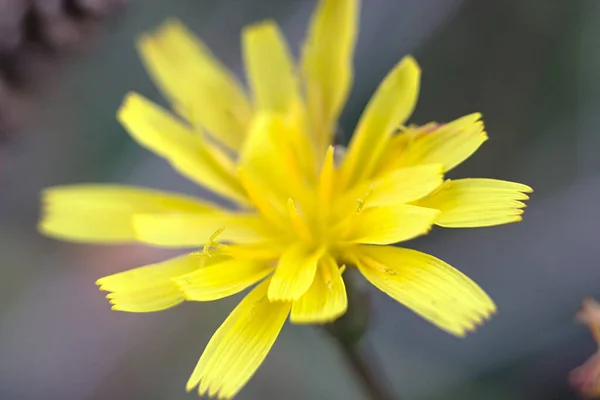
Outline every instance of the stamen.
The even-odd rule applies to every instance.
[[[368,192],[366,192],[363,198],[359,198],[355,200],[358,204],[355,214],[358,214],[362,212],[364,208],[369,197],[372,195],[373,191],[372,185]]]
[[[216,242],[216,238],[227,228],[224,226],[215,231],[209,238],[207,242],[203,247],[202,251],[198,251],[190,253],[190,256],[196,256],[200,258],[200,266],[203,267],[206,261],[206,259],[211,257],[217,253],[224,245],[220,244],[221,243]]]

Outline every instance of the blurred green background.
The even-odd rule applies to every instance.
[[[600,224],[600,135],[600,2],[593,0],[363,0],[353,93],[340,123],[347,138],[371,93],[388,70],[406,53],[415,54],[423,69],[422,95],[412,122],[447,121],[478,110],[484,115],[490,140],[467,162],[452,172],[452,176],[490,177],[524,182],[535,188],[522,224],[475,230],[437,230],[410,245],[440,257],[466,273],[491,294],[500,312],[476,333],[463,340],[445,334],[380,293],[373,293],[375,314],[367,340],[382,365],[386,379],[404,400],[565,399],[577,398],[569,389],[567,375],[596,349],[587,329],[573,323],[573,315],[584,296],[600,296],[599,228]],[[27,133],[0,154],[0,247],[2,273],[0,296],[0,399],[192,399],[183,387],[207,341],[240,297],[212,303],[189,303],[164,312],[144,315],[113,312],[94,284],[98,277],[168,257],[167,251],[137,246],[104,247],[66,244],[40,237],[35,230],[41,189],[51,185],[82,182],[120,182],[198,194],[203,191],[175,173],[164,162],[135,144],[115,121],[115,112],[126,92],[133,89],[162,102],[140,64],[133,46],[136,36],[155,27],[168,16],[177,16],[198,33],[224,62],[241,75],[239,35],[242,25],[272,17],[281,24],[297,54],[314,1],[308,0],[134,0],[121,17],[113,21],[84,55],[67,63],[51,90],[39,94]],[[288,325],[260,370],[237,398],[241,399],[367,399],[330,340],[316,328]]]

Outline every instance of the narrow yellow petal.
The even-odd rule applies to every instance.
[[[317,8],[312,18],[306,41],[303,49],[301,62],[306,94],[307,103],[313,129],[314,140],[318,149],[325,149],[332,141],[332,136],[335,131],[335,124],[346,101],[352,85],[353,75],[353,57],[358,27],[359,0],[324,0],[317,3]]]
[[[118,119],[134,139],[143,146],[164,158],[178,171],[187,177],[223,196],[240,203],[247,204],[247,199],[244,191],[234,175],[233,175],[213,157],[200,134],[194,132],[177,120],[165,110],[137,93],[130,93],[126,98],[118,114]]]
[[[323,253],[323,249],[310,249],[302,245],[293,245],[284,251],[280,259],[270,284],[268,292],[269,300],[273,301],[290,300],[295,300],[301,297],[309,288],[313,282],[316,273],[318,261]]]
[[[443,181],[443,166],[440,164],[430,164],[411,167],[402,168],[383,174],[376,179],[365,182],[349,192],[340,199],[341,204],[356,204],[356,199],[365,199],[369,206],[378,206],[402,204],[417,200],[425,196],[441,185]]]
[[[293,323],[317,323],[319,324],[331,322],[344,314],[347,308],[347,298],[345,286],[340,270],[334,259],[326,255],[320,261],[317,274],[309,290],[297,300],[293,302],[290,318]]]
[[[173,283],[172,278],[189,273],[201,267],[197,257],[185,255],[159,263],[133,269],[101,278],[96,283],[102,290],[112,292],[106,296],[113,305],[112,310],[135,312],[150,312],[163,310],[174,306],[184,301],[185,297],[182,291]]]
[[[238,175],[241,183],[245,190],[250,201],[265,219],[275,226],[281,229],[285,229],[285,224],[283,218],[285,214],[285,208],[283,207],[281,194],[274,192],[275,187],[267,185],[263,182],[264,176],[250,172],[247,173],[243,168],[238,168]]]
[[[213,212],[215,206],[201,202],[189,196],[177,195],[165,192],[128,186],[93,184],[82,184],[78,185],[60,186],[45,189],[42,194],[42,216],[38,229],[45,235],[71,241],[110,243],[132,242],[137,240],[133,226],[133,217],[135,213],[144,212],[150,212],[159,214],[177,212],[198,213]]]
[[[463,336],[469,331],[473,330],[497,310],[494,303],[479,286],[463,274],[446,263],[430,255],[413,250],[392,247],[362,246],[354,251],[356,264],[363,275],[376,287],[443,330],[458,336]]]
[[[155,34],[142,36],[138,42],[138,50],[150,75],[168,99],[174,103],[192,123],[199,123],[220,141],[233,149],[237,149],[241,146],[251,115],[251,109],[242,86],[235,77],[222,63],[217,60],[206,46],[178,20],[169,20],[158,29]]]
[[[284,245],[280,242],[281,237],[279,237],[271,240],[248,244],[224,245],[220,245],[219,252],[220,253],[239,259],[254,261],[273,261],[279,258],[281,251]]]
[[[362,179],[370,177],[377,165],[389,139],[392,135],[396,126],[403,124],[412,113],[417,101],[420,82],[420,69],[417,63],[412,57],[408,56],[398,63],[382,82],[368,104],[360,119],[359,123],[350,143],[342,168],[342,181],[344,187],[351,187],[359,183]]]
[[[305,217],[300,214],[292,198],[290,198],[287,203],[288,207],[288,212],[290,220],[291,225],[295,233],[299,239],[306,243],[311,243],[313,239],[312,234],[306,221]]]
[[[293,59],[285,39],[278,27],[273,21],[268,21],[253,25],[244,29],[242,36],[244,62],[248,76],[248,81],[254,96],[255,105],[258,110],[286,113],[296,106],[299,98],[298,83]]]
[[[239,158],[239,167],[244,176],[244,183],[261,189],[256,191],[246,189],[250,192],[255,192],[254,196],[267,197],[264,201],[260,200],[256,205],[269,203],[274,201],[279,203],[280,208],[278,214],[287,214],[286,203],[289,197],[297,198],[304,195],[304,189],[314,178],[314,170],[312,176],[304,172],[307,154],[310,150],[310,145],[305,136],[301,145],[299,141],[305,134],[299,130],[297,125],[283,115],[266,112],[257,113]],[[264,210],[267,215],[271,215],[273,210]],[[271,204],[265,208],[272,208],[277,205]]]
[[[204,267],[196,270],[188,274],[177,277],[174,281],[185,295],[188,300],[199,301],[212,301],[233,295],[238,293],[261,280],[273,271],[274,267],[268,263],[234,259],[230,259],[214,265]]]
[[[321,172],[319,178],[317,192],[317,202],[316,206],[318,210],[319,219],[324,219],[329,215],[331,206],[335,175],[336,175],[334,153],[334,146],[329,146],[326,152]]]
[[[439,212],[438,210],[410,205],[400,204],[401,205],[374,207],[366,208],[353,216],[353,219],[346,237],[345,242],[352,243],[379,244],[390,244],[408,240],[426,233],[430,230]]]
[[[442,164],[446,172],[450,170],[471,156],[488,138],[481,120],[481,114],[475,113],[460,118],[446,124],[429,124],[422,127],[410,128],[392,138],[389,143],[381,161],[382,170],[389,171],[399,168],[422,164],[437,163]]]
[[[418,205],[437,209],[441,211],[435,222],[439,226],[458,228],[491,226],[521,221],[525,205],[524,201],[529,198],[526,193],[532,192],[531,188],[522,184],[511,182],[491,179],[469,178],[470,179],[448,180],[437,191],[418,201]]]
[[[205,213],[141,214],[136,214],[133,221],[137,241],[159,246],[172,247],[197,247],[207,243],[210,237],[217,231],[223,229],[218,238],[218,242],[255,243],[269,239],[277,233],[259,216],[254,214],[228,213],[223,212],[219,213]]]
[[[199,385],[199,395],[217,396],[221,399],[229,399],[235,396],[261,365],[275,341],[290,311],[291,306],[290,302],[270,302],[267,297],[268,279],[251,291],[233,311],[212,337],[203,353],[186,386],[189,392]]]

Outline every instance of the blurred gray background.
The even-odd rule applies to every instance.
[[[445,334],[382,294],[373,293],[375,315],[367,340],[381,363],[386,379],[404,400],[575,399],[568,386],[567,374],[596,349],[587,329],[573,323],[573,315],[584,296],[600,296],[599,234],[600,216],[600,135],[600,2],[593,0],[363,0],[354,89],[340,124],[347,138],[371,93],[388,70],[406,53],[415,54],[423,69],[422,95],[412,122],[445,121],[476,111],[483,112],[490,139],[470,160],[452,172],[452,176],[492,177],[528,183],[535,189],[522,224],[475,230],[434,230],[431,235],[408,244],[442,258],[470,276],[490,293],[500,308],[496,317],[464,341]],[[0,151],[0,249],[3,277],[0,282],[0,399],[193,399],[197,395],[184,393],[184,385],[207,341],[240,297],[212,303],[189,303],[158,314],[115,313],[93,283],[98,277],[168,257],[170,252],[138,246],[88,246],[67,244],[40,237],[35,230],[41,189],[50,185],[83,182],[120,182],[198,194],[202,191],[171,170],[166,163],[134,144],[115,120],[116,110],[126,92],[133,89],[162,102],[143,69],[134,50],[135,37],[173,15],[182,19],[210,45],[219,58],[241,75],[239,32],[244,24],[272,17],[281,24],[297,54],[314,1],[310,0],[134,0],[120,17],[112,21],[84,54],[67,62],[51,88],[37,95],[26,133]],[[237,398],[242,399],[367,399],[332,342],[316,328],[287,325],[264,365]]]

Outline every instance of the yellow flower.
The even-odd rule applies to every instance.
[[[445,262],[414,250],[388,246],[427,233],[433,225],[448,227],[482,227],[520,221],[529,186],[490,179],[443,180],[442,175],[470,156],[487,138],[478,113],[444,124],[402,127],[417,102],[421,72],[414,58],[406,57],[385,77],[363,113],[347,151],[336,151],[332,146],[336,122],[348,96],[353,78],[352,61],[357,29],[359,0],[321,0],[311,23],[299,66],[295,65],[287,44],[275,23],[268,21],[243,29],[243,56],[251,95],[199,40],[176,21],[169,21],[155,33],[139,39],[139,51],[151,75],[173,107],[175,116],[136,93],[128,95],[117,117],[136,141],[165,159],[182,174],[226,199],[233,206],[225,207],[185,196],[132,187],[97,185],[80,185],[50,188],[44,192],[45,213],[39,227],[45,234],[66,240],[105,243],[140,242],[158,246],[203,248],[203,251],[101,278],[98,283],[117,311],[148,312],[166,309],[185,301],[210,301],[230,296],[257,284],[233,311],[211,339],[190,378],[186,389],[198,387],[199,393],[228,399],[238,392],[262,363],[285,321],[321,324],[335,320],[346,311],[347,299],[342,275],[346,267],[356,267],[372,284],[440,328],[461,337],[495,312],[495,304],[475,283]]]

